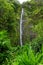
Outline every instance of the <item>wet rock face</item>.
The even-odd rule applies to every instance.
[[[22,26],[22,36],[23,42],[28,41],[32,41],[32,38],[33,40],[36,36],[36,32],[34,32],[32,31],[33,25],[33,24],[28,16],[26,11],[25,10],[24,8],[24,13],[26,14],[23,14],[22,23],[23,21]]]
[[[23,33],[23,39],[28,41],[28,40],[32,41],[37,35],[35,31],[34,33],[31,28],[33,27],[31,25],[25,26],[24,24]]]

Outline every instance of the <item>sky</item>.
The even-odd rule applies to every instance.
[[[21,3],[22,3],[28,0],[17,0]],[[29,0],[29,1],[30,1],[31,0]]]

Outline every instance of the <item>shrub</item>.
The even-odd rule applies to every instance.
[[[21,49],[23,51],[20,53],[20,55],[17,55],[17,57],[16,57],[15,62],[13,63],[14,65],[38,65],[41,64],[43,62],[43,53],[37,53],[35,56],[34,51],[32,49],[31,46],[24,46],[24,48],[23,49]],[[24,49],[25,48],[25,49]]]
[[[4,31],[0,31],[0,63],[1,65],[4,61],[5,63],[6,58],[10,58],[11,54],[10,50],[11,48],[10,39],[9,39],[7,31],[3,30]]]

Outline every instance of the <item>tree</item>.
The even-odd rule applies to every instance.
[[[20,14],[20,5],[19,5],[14,2],[14,4],[9,2],[6,0],[2,1],[4,0],[0,0],[0,14],[1,12],[0,17],[0,30],[7,30],[9,34],[9,36],[12,42],[12,45],[14,43],[18,43],[16,42],[20,39],[18,38],[19,36],[19,30],[18,32],[19,28],[19,24]],[[18,7],[18,11],[17,9]],[[16,5],[17,5],[17,6],[16,7]]]

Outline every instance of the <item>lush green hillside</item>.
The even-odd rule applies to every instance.
[[[15,2],[4,0],[6,1],[0,0],[0,32],[2,30],[3,32],[3,30],[7,31],[8,34],[11,40],[11,44],[15,44],[19,43],[19,24],[20,20],[19,22],[20,18],[20,14],[21,8],[20,4],[14,1]],[[18,33],[17,34],[17,32],[18,32]]]
[[[29,2],[30,1],[25,2],[22,4],[19,3],[18,0],[0,0],[0,65],[43,65],[43,1],[41,0],[32,0]],[[22,7],[24,9],[23,20],[23,45],[21,48],[20,43],[20,19]]]

